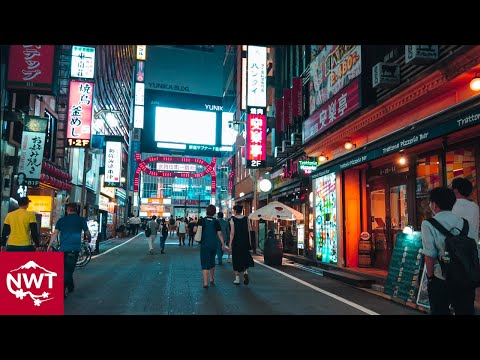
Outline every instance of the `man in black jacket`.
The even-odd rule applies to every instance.
[[[36,220],[35,213],[27,210],[30,201],[28,197],[23,197],[18,200],[19,209],[8,213],[5,219],[2,232],[1,251],[35,251],[39,244],[39,235],[38,226]]]

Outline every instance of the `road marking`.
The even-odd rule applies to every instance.
[[[109,249],[96,255],[93,255],[92,258],[93,259],[97,257],[101,256],[115,249],[128,243],[133,240],[137,237],[145,233],[141,232],[130,239]]]
[[[253,260],[257,263],[263,266],[281,274],[306,286],[311,288],[317,291],[333,298],[337,300],[355,308],[370,315],[381,315],[377,313],[362,306],[348,300],[339,296],[329,292],[302,280],[295,277],[289,274],[275,268],[269,266],[257,260]]]

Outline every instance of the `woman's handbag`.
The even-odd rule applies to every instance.
[[[202,240],[202,225],[197,225],[197,230],[195,234],[194,240],[198,242],[201,242]]]
[[[148,227],[148,223],[145,230],[145,233],[146,237],[150,237],[151,235],[151,230],[149,226]]]

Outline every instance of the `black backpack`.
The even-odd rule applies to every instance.
[[[442,269],[442,272],[448,284],[457,287],[473,287],[475,288],[480,286],[480,264],[478,256],[478,249],[477,244],[474,239],[468,236],[469,225],[467,220],[462,218],[464,223],[463,228],[458,235],[451,234],[453,228],[449,231],[434,218],[428,220],[441,234],[445,235],[445,250],[449,253],[449,262],[439,257],[438,259]]]

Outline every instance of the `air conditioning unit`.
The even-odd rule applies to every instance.
[[[282,147],[278,146],[275,146],[275,149],[274,154],[275,158],[286,158],[287,156],[287,154],[286,153],[282,151]]]
[[[283,140],[282,143],[282,151],[287,154],[292,153],[294,150],[293,146],[292,146],[290,141],[288,140]]]
[[[438,45],[405,45],[405,64],[412,64],[421,65],[430,64],[434,62],[438,59]]]
[[[292,146],[294,147],[301,146],[302,144],[302,134],[300,133],[292,133],[291,135],[291,139],[290,141]]]
[[[382,62],[379,62],[373,67],[372,72],[372,87],[374,88],[378,87],[379,88],[386,88],[396,86],[400,84],[400,67],[398,64],[394,64]]]

